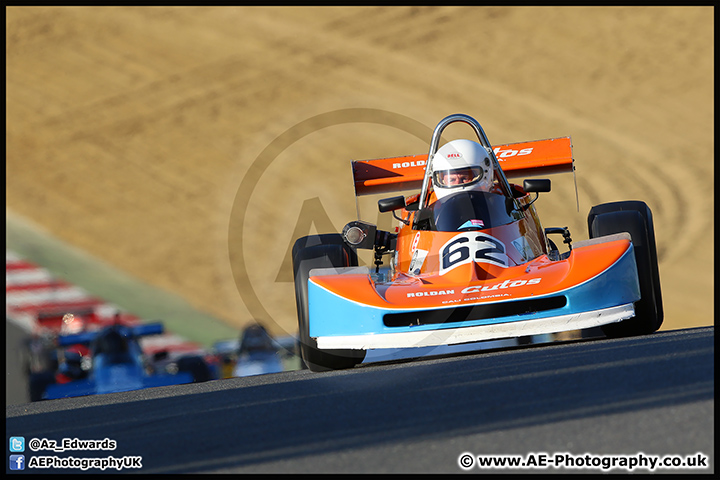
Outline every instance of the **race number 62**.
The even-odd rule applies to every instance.
[[[487,234],[475,232],[469,232],[455,236],[441,247],[440,252],[441,258],[440,275],[444,275],[451,270],[461,265],[472,262],[483,263],[489,263],[504,267],[508,267],[508,258],[506,252],[505,245],[497,239]]]

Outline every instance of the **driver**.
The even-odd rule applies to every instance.
[[[461,139],[448,142],[439,149],[432,160],[432,179],[434,190],[438,200],[455,193],[462,191],[489,191],[493,185],[493,169],[489,154],[483,146],[473,141]]]

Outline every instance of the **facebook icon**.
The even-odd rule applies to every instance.
[[[25,466],[25,460],[24,455],[10,455],[10,470],[24,470]]]

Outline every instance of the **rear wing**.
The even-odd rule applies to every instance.
[[[558,138],[501,145],[492,148],[504,173],[507,178],[515,178],[546,175],[574,171],[574,162],[572,154],[572,145],[570,136]],[[359,161],[352,162],[354,184],[356,196],[394,192],[405,190],[421,189],[428,155],[419,155]]]

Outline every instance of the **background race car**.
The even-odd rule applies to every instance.
[[[142,319],[90,294],[82,288],[57,278],[47,270],[28,261],[9,250],[6,255],[6,317],[28,335],[18,345],[18,360],[27,376],[28,400],[35,401],[50,397],[62,386],[62,396],[85,395],[114,388],[120,388],[121,380],[116,381],[116,387],[88,386],[98,376],[103,377],[102,369],[93,357],[93,345],[102,337],[107,337],[110,327],[121,333],[125,342],[129,342],[127,349],[135,352],[133,361],[142,366],[144,376],[182,372],[191,372],[190,381],[204,381],[218,376],[209,357],[200,345],[165,330],[161,323],[147,325]],[[186,382],[187,376],[173,376],[173,383]],[[114,367],[113,372],[127,376],[120,367]],[[109,381],[106,374],[103,381]]]
[[[296,337],[292,336],[273,337],[267,331],[263,325],[257,323],[249,325],[242,330],[239,339],[225,340],[217,342],[213,345],[212,351],[219,373],[220,378],[238,377],[280,372],[290,370],[297,370],[303,366],[299,359],[298,343]]]
[[[36,372],[30,375],[30,389],[32,401],[136,390],[153,387],[205,381],[215,378],[213,371],[200,354],[186,354],[171,361],[164,361],[166,356],[146,355],[142,350],[138,340],[143,336],[163,334],[163,324],[157,323],[129,326],[118,323],[98,330],[57,336],[57,370]],[[78,346],[87,346],[84,351],[79,351]]]

